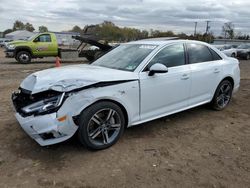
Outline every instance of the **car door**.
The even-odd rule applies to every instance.
[[[190,75],[191,71],[189,66],[186,62],[184,46],[182,43],[178,43],[166,47],[156,54],[143,71],[139,74],[140,78],[141,108],[141,121],[153,119],[162,116],[178,111],[187,107],[188,103],[191,82],[190,81]],[[149,77],[149,68],[156,63],[161,63],[165,65],[168,69],[168,73],[159,73]]]
[[[40,35],[33,40],[32,50],[34,55],[37,56],[49,56],[54,54],[54,48],[52,39],[50,34],[42,34]]]
[[[221,57],[214,51],[210,48],[205,45],[201,44],[193,43],[188,43],[187,46],[188,56],[188,60],[190,65],[191,71],[191,83],[190,102],[189,106],[194,106],[202,103],[209,102],[213,97],[215,90],[222,78],[221,79],[222,66]]]

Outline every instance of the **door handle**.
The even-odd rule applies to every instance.
[[[189,79],[189,75],[187,74],[183,74],[181,78],[181,80],[185,80]]]
[[[219,73],[221,71],[217,68],[215,68],[214,71],[214,73]]]

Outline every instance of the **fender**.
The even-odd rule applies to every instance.
[[[33,58],[33,54],[31,48],[27,46],[17,46],[14,51],[14,56],[16,56],[18,52],[23,51],[28,51],[31,55]]]

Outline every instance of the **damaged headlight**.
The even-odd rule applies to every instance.
[[[45,112],[52,111],[58,108],[62,104],[65,94],[66,93],[62,93],[61,95],[56,96],[46,99],[39,101],[24,107],[20,110],[27,114],[41,114]]]

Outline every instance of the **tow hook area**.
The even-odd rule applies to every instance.
[[[39,135],[43,140],[47,140],[50,139],[62,137],[63,136],[67,136],[59,132],[53,130],[53,131],[48,132],[40,134]]]

